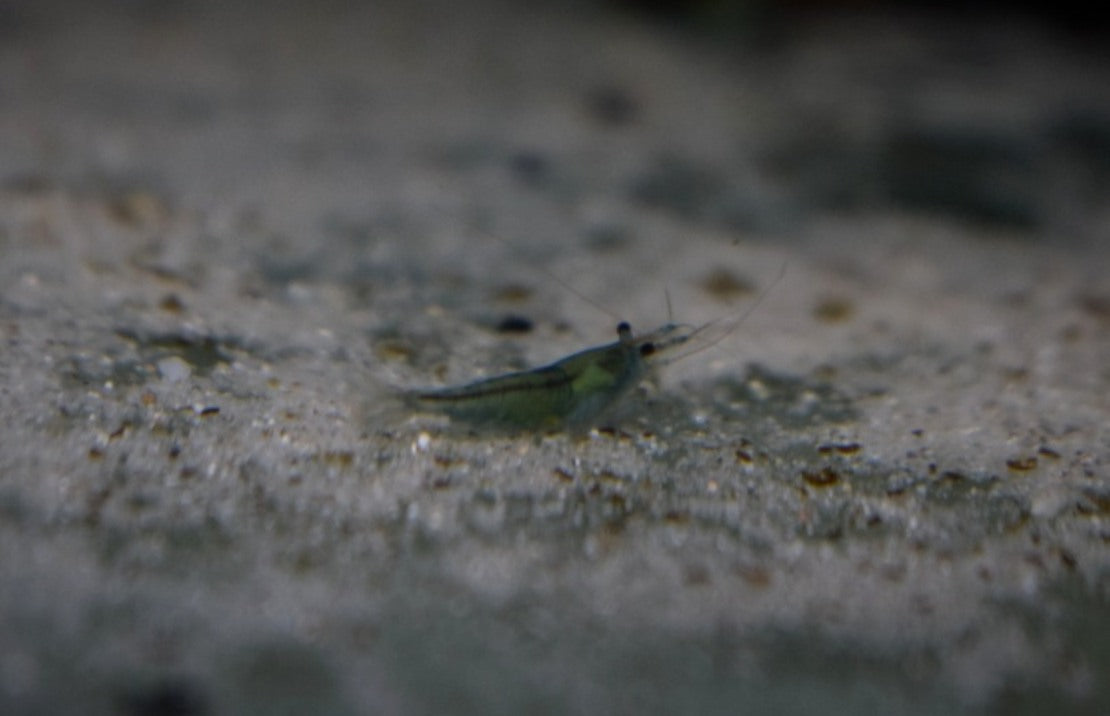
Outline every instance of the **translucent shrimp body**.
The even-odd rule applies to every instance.
[[[480,428],[535,430],[564,428],[582,429],[587,427],[644,378],[651,364],[671,350],[691,339],[699,330],[676,324],[667,324],[647,334],[635,337],[628,323],[622,322],[618,327],[618,341],[584,350],[542,367],[498,376],[455,387],[416,392],[412,396],[417,404],[448,415],[452,419]]]

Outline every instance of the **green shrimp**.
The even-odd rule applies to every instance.
[[[498,376],[459,386],[416,392],[411,395],[415,403],[445,414],[452,419],[477,427],[498,429],[537,430],[565,428],[580,430],[588,427],[645,378],[652,362],[693,338],[701,329],[669,323],[647,334],[635,337],[628,322],[622,322],[617,326],[618,341],[584,350],[542,367]]]
[[[785,273],[785,262],[777,276],[748,307],[730,320],[715,320],[697,327],[670,322],[649,333],[635,336],[628,322],[621,321],[617,327],[618,341],[578,352],[542,367],[493,377],[457,386],[409,392],[405,396],[411,407],[436,411],[473,428],[516,431],[565,429],[580,431],[588,428],[645,378],[653,364],[672,362],[715,346],[735,331],[760,304]],[[607,313],[603,307],[552,273],[542,271],[547,277],[585,302]],[[684,353],[667,358],[667,354],[714,328],[719,329],[717,335],[704,337],[701,342]],[[670,315],[670,298],[667,294],[667,308]]]

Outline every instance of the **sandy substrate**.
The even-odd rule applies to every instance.
[[[525,13],[510,3],[327,3],[282,10],[265,3],[4,3],[0,17],[0,713],[319,713],[1094,713],[1110,694],[1110,61],[1094,42],[1024,21],[912,16],[703,17],[694,12],[663,22],[590,5]],[[643,332],[674,318],[719,336],[745,316],[719,343],[667,365],[586,433],[492,434],[405,410],[396,391],[457,383],[544,363],[614,338],[618,319]]]

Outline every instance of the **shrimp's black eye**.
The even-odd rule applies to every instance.
[[[651,355],[655,353],[656,349],[655,345],[651,342],[646,342],[640,346],[639,351],[642,357],[646,357]]]
[[[631,325],[627,322],[623,321],[618,324],[617,329],[618,334],[623,334],[631,332]]]

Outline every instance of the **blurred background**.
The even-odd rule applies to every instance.
[[[1073,2],[936,7],[916,2],[547,1],[0,0],[0,713],[159,714],[262,713],[759,713],[1096,713],[1107,697],[1110,560],[1107,556],[1110,299],[1110,54],[1098,6]],[[669,368],[660,389],[639,391],[625,419],[587,435],[455,440],[407,416],[378,413],[398,387],[440,385],[543,363],[611,339],[618,318],[643,331],[666,321],[732,320],[773,284],[764,301],[723,345]]]

